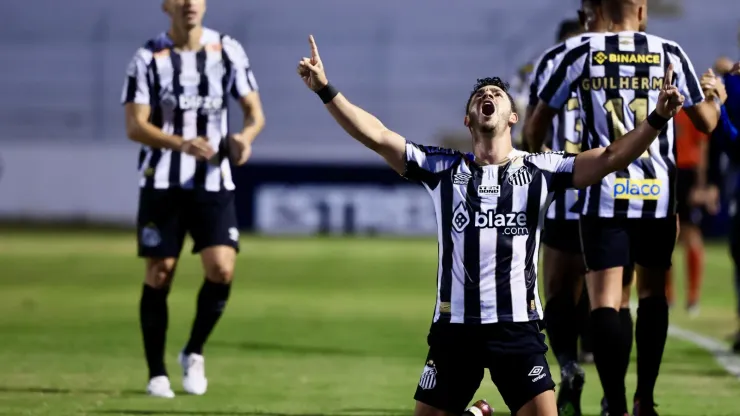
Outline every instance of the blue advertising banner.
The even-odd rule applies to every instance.
[[[295,234],[299,235],[332,234],[375,235],[379,234],[416,236],[436,235],[437,226],[433,205],[425,189],[420,185],[409,183],[389,168],[382,165],[350,166],[326,165],[270,165],[248,164],[234,171],[237,188],[236,202],[240,228],[262,234],[273,235]]]

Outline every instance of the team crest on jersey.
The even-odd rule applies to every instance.
[[[155,247],[161,244],[161,236],[157,228],[152,223],[142,229],[140,239],[141,237],[141,244],[146,247]]]
[[[423,370],[420,378],[419,385],[423,390],[429,390],[433,389],[436,385],[436,378],[437,372],[436,367],[433,360],[428,360]]]
[[[453,184],[458,185],[467,185],[469,181],[472,177],[473,176],[469,174],[464,172],[460,172],[453,175]]]
[[[529,184],[532,180],[532,174],[526,166],[522,166],[516,171],[508,177],[507,181],[512,185],[519,186],[523,186]]]

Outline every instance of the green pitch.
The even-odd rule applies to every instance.
[[[414,392],[426,353],[425,336],[432,314],[435,295],[436,242],[427,240],[357,239],[244,239],[228,310],[205,350],[209,392],[202,398],[183,394],[176,354],[186,340],[194,311],[196,294],[202,278],[198,258],[187,254],[180,265],[171,296],[167,362],[177,397],[172,400],[148,398],[143,392],[147,381],[137,317],[143,266],[135,257],[132,234],[0,232],[0,415],[304,415],[392,416],[412,414]],[[725,415],[740,415],[740,381],[726,375],[709,354],[693,345],[670,339],[656,393],[661,416]],[[710,247],[701,317],[690,321],[679,308],[672,314],[672,323],[722,339],[734,329],[731,268],[723,246]],[[597,415],[601,390],[594,367],[589,365],[583,403],[587,414]],[[487,398],[500,415],[508,411],[487,378],[475,398]],[[635,381],[633,360],[627,386],[632,393]],[[677,286],[681,288],[682,264],[677,265]]]

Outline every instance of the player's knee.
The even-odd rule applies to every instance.
[[[234,270],[234,263],[226,261],[221,261],[208,266],[206,273],[206,278],[210,281],[216,283],[223,284],[227,284],[231,282],[233,278]]]
[[[146,284],[155,288],[162,288],[170,286],[176,265],[176,259],[172,258],[166,258],[162,259],[148,259],[147,261]]]
[[[665,290],[668,270],[639,267],[638,269],[637,288],[639,299],[658,296],[665,296]]]

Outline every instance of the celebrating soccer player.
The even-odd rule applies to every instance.
[[[416,416],[444,416],[461,414],[481,383],[486,366],[512,414],[523,416],[557,416],[553,382],[545,356],[546,348],[539,324],[543,316],[537,286],[537,271],[540,224],[551,193],[596,183],[611,172],[625,168],[646,150],[683,104],[684,98],[670,82],[663,82],[656,107],[644,122],[612,144],[573,155],[564,152],[528,153],[512,149],[511,128],[519,119],[505,83],[498,78],[479,79],[466,102],[464,121],[472,136],[473,153],[466,153],[415,144],[387,128],[374,116],[351,103],[329,83],[313,36],[309,38],[311,56],[299,61],[297,71],[307,86],[316,93],[335,120],[349,135],[384,158],[393,169],[404,177],[425,187],[432,197],[438,222],[439,256],[435,311],[428,338],[429,350],[416,393]],[[669,68],[665,76],[670,79],[673,70]]]
[[[205,279],[198,295],[197,310],[189,340],[178,358],[184,373],[183,387],[189,394],[204,394],[207,388],[202,351],[205,342],[222,314],[229,295],[239,241],[230,162],[240,166],[250,157],[252,143],[265,124],[255,79],[242,46],[234,39],[202,26],[206,0],[165,0],[162,6],[171,19],[170,30],[150,40],[137,51],[130,65],[123,91],[128,137],[142,144],[139,160],[140,194],[138,214],[138,255],[146,259],[146,272],[140,307],[140,321],[149,373],[148,393],[153,396],[170,398],[174,396],[164,363],[165,340],[168,321],[167,296],[186,232],[194,239],[193,253],[200,253],[205,274]],[[227,103],[229,94],[238,100],[244,113],[244,130],[232,135],[227,134]]]
[[[575,416],[581,416],[580,398],[586,374],[577,363],[579,329],[583,328],[588,319],[588,308],[579,307],[585,271],[578,228],[577,190],[573,189],[555,195],[546,215],[543,232],[544,257],[543,262],[546,302],[545,307],[545,320],[549,343],[561,369],[561,380],[557,401],[560,413]],[[553,64],[571,49],[587,40],[594,33],[606,32],[608,23],[604,20],[600,0],[583,0],[579,14],[580,22],[566,34],[562,34],[558,44],[548,49],[536,60],[529,88],[529,103],[526,114],[531,115],[539,100],[538,91],[552,73]],[[552,150],[576,154],[580,152],[583,124],[580,118],[580,105],[577,94],[573,93],[567,103],[553,119],[550,137]],[[539,150],[543,144],[537,143],[533,151]],[[581,27],[587,32],[581,33]]]
[[[637,263],[639,304],[636,328],[638,386],[634,398],[636,415],[647,416],[655,414],[653,393],[667,336],[668,307],[665,295],[665,276],[670,267],[677,229],[675,200],[676,162],[673,123],[667,123],[657,138],[637,160],[579,193],[579,202],[582,206],[580,224],[582,246],[588,271],[586,277],[592,309],[593,346],[595,361],[609,407],[608,414],[621,416],[627,411],[624,377],[625,372],[624,343],[618,311],[622,303],[623,269]],[[705,133],[713,130],[719,117],[719,101],[713,94],[704,95],[691,63],[678,44],[643,32],[647,17],[646,0],[602,0],[607,19],[612,22],[611,33],[596,34],[564,55],[539,93],[540,101],[524,134],[535,143],[542,141],[553,117],[570,100],[572,90],[579,94],[584,135],[582,149],[602,149],[623,141],[628,131],[641,124],[658,104],[667,81],[685,95],[684,108],[696,127]],[[665,77],[671,64],[676,70],[676,80]]]

